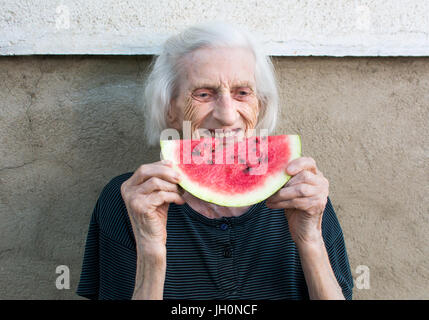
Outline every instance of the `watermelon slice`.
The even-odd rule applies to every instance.
[[[199,140],[161,140],[161,152],[163,158],[172,162],[175,170],[180,173],[182,179],[180,186],[193,195],[205,201],[228,207],[237,207],[248,206],[263,201],[280,189],[290,178],[285,170],[290,161],[301,156],[301,141],[299,135],[279,135],[277,136],[255,136],[243,139],[239,141],[228,138],[218,138],[206,137]]]

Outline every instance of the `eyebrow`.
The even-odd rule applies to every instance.
[[[191,87],[190,91],[193,92],[193,91],[198,89],[205,88],[215,90],[219,89],[220,85],[217,85],[212,83],[200,82],[202,83],[198,83]],[[254,90],[254,84],[248,81],[244,81],[233,84],[233,88],[247,87],[253,90]]]

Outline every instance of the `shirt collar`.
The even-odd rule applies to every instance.
[[[192,218],[211,226],[217,227],[222,224],[226,223],[232,226],[240,224],[251,219],[256,216],[258,211],[263,208],[265,200],[253,205],[245,212],[239,216],[233,217],[209,218],[200,213],[196,211],[186,203],[183,205],[183,209],[186,214]]]

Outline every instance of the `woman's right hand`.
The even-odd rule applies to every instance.
[[[180,194],[178,184],[180,177],[172,168],[171,162],[163,160],[158,162],[143,165],[138,168],[131,177],[122,184],[121,189],[121,194],[126,206],[135,237],[137,249],[141,252],[157,250],[165,250],[167,234],[166,226],[167,222],[167,215],[169,204],[173,202],[180,205],[186,203]]]

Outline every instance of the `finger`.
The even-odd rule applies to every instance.
[[[163,191],[160,191],[152,193],[148,196],[148,200],[153,206],[158,207],[165,203],[175,203],[179,205],[184,204],[185,200],[178,193],[172,192]]]
[[[298,174],[294,176],[287,182],[286,186],[291,186],[299,184],[308,184],[317,186],[318,185],[322,184],[323,180],[323,177],[318,176],[311,172],[306,170],[302,170]]]
[[[151,177],[143,183],[138,186],[137,188],[137,192],[145,194],[147,194],[151,193],[155,191],[161,191],[174,192],[179,193],[179,190],[178,185],[161,179],[157,177]]]
[[[172,183],[176,183],[180,182],[180,177],[178,173],[173,169],[170,163],[166,163],[164,160],[156,163],[146,164],[141,166],[137,169],[129,180],[129,184],[133,186],[139,185],[143,183],[152,177],[157,177],[163,180],[168,181]]]
[[[316,168],[316,175],[323,177],[324,177],[323,173],[320,171],[318,170],[320,169]]]
[[[301,157],[291,161],[288,165],[286,170],[287,174],[291,175],[292,176],[297,174],[301,171],[303,170],[307,170],[314,173],[315,174],[317,174],[317,168],[316,163],[314,159],[310,157]]]
[[[267,200],[268,203],[274,203],[289,200],[296,198],[312,197],[317,195],[319,188],[308,184],[299,184],[297,185],[285,187],[281,189]]]
[[[280,201],[273,203],[268,203],[267,206],[272,209],[295,209],[299,210],[306,211],[311,208],[314,204],[316,199],[315,198],[311,198],[305,197],[307,198],[296,198],[289,200]]]

